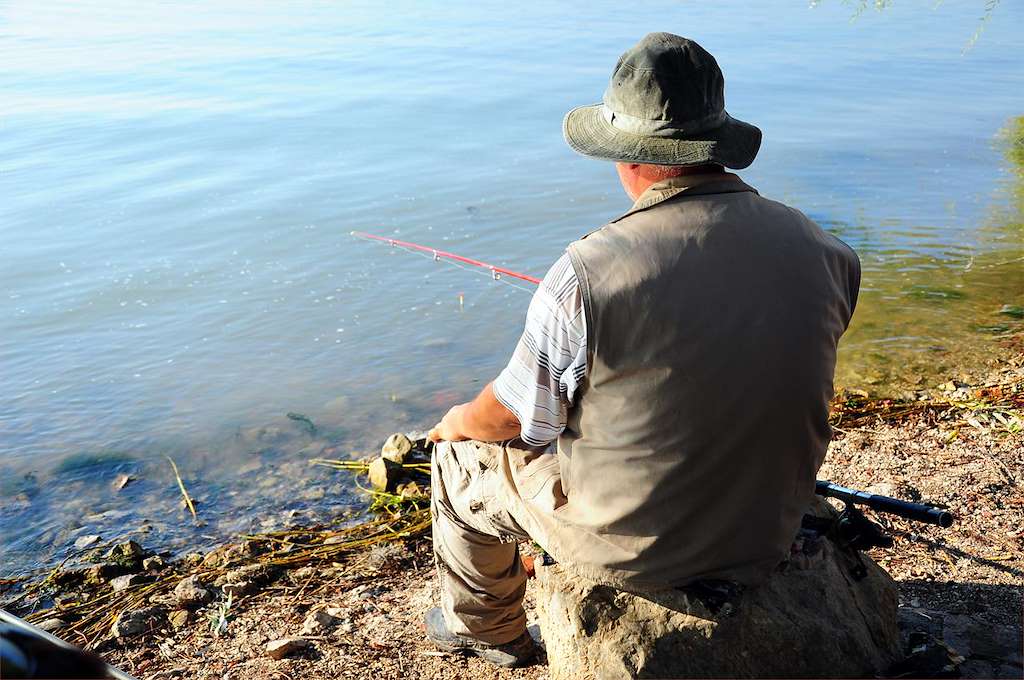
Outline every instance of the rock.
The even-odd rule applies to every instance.
[[[142,568],[147,571],[158,571],[166,566],[165,562],[161,556],[153,556],[142,560]]]
[[[208,602],[212,599],[212,594],[206,589],[201,587],[196,577],[189,577],[180,581],[174,589],[174,597],[176,602],[181,606],[186,608],[199,606]]]
[[[169,622],[175,630],[181,629],[189,623],[190,613],[187,609],[178,609],[171,612],[168,617]]]
[[[1006,626],[995,625],[979,620],[975,617],[957,614],[946,614],[943,619],[943,641],[960,656],[971,658],[1002,660],[1018,666],[1024,664],[1024,659],[1021,652],[1021,638],[1019,630]]]
[[[139,567],[142,559],[146,556],[145,552],[137,542],[129,540],[115,545],[108,552],[104,557],[104,559],[127,568],[135,568]]]
[[[127,568],[119,564],[109,563],[101,563],[87,568],[85,572],[85,583],[89,585],[101,585],[126,572]]]
[[[205,567],[213,568],[224,565],[227,561],[227,557],[222,550],[215,550],[206,554],[203,558],[201,564]]]
[[[238,597],[255,591],[259,588],[251,581],[242,581],[238,582],[222,584],[221,588],[222,592],[226,595],[234,597]]]
[[[112,578],[109,583],[115,592],[121,591],[136,585],[140,585],[152,581],[149,577],[143,574],[128,574]]]
[[[121,490],[131,482],[134,481],[134,477],[127,474],[122,473],[117,476],[112,485],[115,490]]]
[[[854,561],[826,539],[817,539],[814,557],[790,563],[761,586],[747,589],[734,585],[735,592],[723,598],[713,597],[714,591],[695,588],[659,591],[639,596],[585,579],[564,565],[538,566],[536,601],[549,661],[550,680],[575,678],[704,677],[872,677],[882,673],[900,657],[900,637],[896,622],[897,592],[893,579],[865,555],[860,556],[869,573],[859,582],[849,574]]]
[[[302,631],[302,635],[322,635],[341,621],[324,610],[318,610],[309,614],[304,621]]]
[[[216,581],[215,585],[222,585],[233,583],[239,583],[248,581],[258,585],[263,584],[273,579],[279,573],[279,569],[273,566],[262,564],[250,564],[230,571]]]
[[[44,632],[53,633],[66,625],[65,621],[59,618],[49,618],[35,625]]]
[[[398,489],[399,496],[404,499],[409,499],[422,498],[428,495],[417,482],[413,481],[399,486]]]
[[[388,459],[382,457],[376,459],[370,463],[368,470],[369,479],[373,487],[377,489],[386,491],[393,490],[395,483],[402,473],[402,468],[394,462]]]
[[[306,648],[309,644],[307,640],[299,638],[285,638],[271,641],[266,644],[266,655],[274,659],[279,660],[298,651]]]
[[[196,552],[192,552],[185,555],[182,559],[183,563],[187,566],[196,566],[202,563],[204,557],[202,553]]]
[[[146,632],[156,625],[163,613],[159,607],[150,607],[121,613],[115,618],[110,632],[116,637],[121,638],[135,636]]]
[[[94,535],[86,535],[78,538],[74,544],[75,549],[84,549],[100,541],[100,535]]]
[[[381,456],[386,459],[398,464],[403,463],[407,455],[413,448],[413,444],[406,435],[400,433],[396,433],[389,436],[382,447]]]

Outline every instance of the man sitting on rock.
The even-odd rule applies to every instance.
[[[584,155],[614,161],[623,187],[635,203],[629,211],[574,243],[550,269],[529,306],[525,331],[507,368],[471,402],[453,407],[429,435],[437,443],[432,464],[433,538],[441,589],[441,606],[426,615],[427,636],[441,649],[471,653],[504,667],[525,664],[535,654],[522,604],[527,576],[516,543],[532,537],[550,556],[588,578],[632,591],[680,586],[712,578],[756,586],[786,557],[811,497],[831,433],[827,420],[838,343],[854,311],[861,271],[855,252],[793,208],[765,198],[725,169],[749,167],[760,147],[760,129],[730,117],[724,108],[724,80],[715,58],[694,42],[669,33],[649,34],[619,59],[601,104],[573,109],[563,121],[567,144]]]

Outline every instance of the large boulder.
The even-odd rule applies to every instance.
[[[547,650],[550,680],[623,678],[772,677],[869,677],[879,674],[900,658],[900,638],[897,626],[897,588],[892,578],[865,555],[859,555],[867,572],[863,579],[852,576],[858,557],[838,548],[826,538],[808,537],[798,542],[793,557],[762,585],[752,588],[720,584],[635,594],[581,578],[565,565],[537,566],[537,595],[540,623]]]

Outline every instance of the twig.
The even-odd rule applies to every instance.
[[[193,502],[188,493],[174,461],[169,456],[165,456],[171,465],[177,482],[187,506],[195,520],[197,516]]]

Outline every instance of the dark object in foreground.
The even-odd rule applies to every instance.
[[[815,493],[826,498],[831,497],[842,501],[848,505],[864,505],[876,511],[892,514],[914,521],[933,524],[946,528],[952,525],[954,518],[950,512],[934,505],[915,503],[840,486],[828,481],[817,480]]]
[[[880,525],[870,521],[856,506],[864,505],[878,512],[893,514],[914,521],[932,524],[945,528],[952,525],[954,518],[950,512],[932,505],[915,503],[840,486],[827,481],[817,480],[815,493],[823,497],[841,500],[846,506],[834,520],[805,514],[802,523],[803,527],[832,535],[840,546],[856,551],[864,551],[877,547],[888,548],[893,546],[893,540]],[[855,578],[863,578],[863,567],[853,570]]]
[[[79,649],[0,609],[0,678],[38,678],[61,679],[74,678],[79,679],[96,678],[120,680],[135,680],[129,676],[107,665],[99,657]]]

